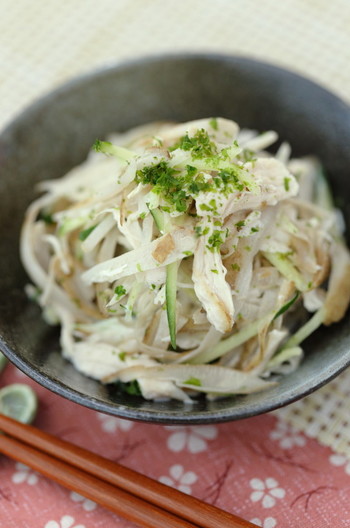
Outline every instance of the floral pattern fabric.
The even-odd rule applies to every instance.
[[[232,423],[200,426],[166,426],[137,423],[101,414],[74,404],[50,392],[24,377],[13,366],[9,366],[0,378],[0,386],[16,382],[27,382],[36,389],[40,402],[35,426],[105,456],[171,486],[245,518],[263,528],[283,528],[289,526],[325,528],[329,526],[340,528],[350,527],[350,505],[348,501],[350,485],[350,461],[291,428],[272,413]],[[0,527],[13,528],[133,528],[133,524],[109,512],[94,502],[62,487],[22,464],[3,457],[1,461],[0,510]]]

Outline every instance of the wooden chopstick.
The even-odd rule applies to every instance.
[[[0,435],[0,451],[9,456],[27,465],[67,488],[75,491],[105,507],[115,513],[145,528],[198,528],[199,525],[191,523],[140,499],[89,474],[55,458],[45,454],[11,437]]]
[[[253,528],[254,524],[199,500],[89,451],[30,426],[22,424],[0,414],[0,430],[10,436],[0,435],[0,451],[9,456],[24,463],[52,479],[132,521],[147,528],[188,528],[192,527],[211,528],[229,527],[234,528]]]

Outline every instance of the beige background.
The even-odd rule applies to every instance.
[[[249,56],[289,68],[319,82],[350,102],[350,0],[124,0],[17,0],[13,2],[0,0],[0,128],[4,127],[15,115],[36,98],[74,76],[130,58],[164,52],[206,50]],[[278,412],[279,415],[307,433],[336,450],[350,454],[350,370],[333,382],[309,397]]]

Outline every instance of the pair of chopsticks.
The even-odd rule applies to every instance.
[[[0,431],[6,434],[0,434],[0,452],[16,460],[25,464],[67,488],[73,490],[103,506],[124,518],[146,528],[218,528],[222,527],[239,528],[255,527],[256,525],[181,492],[89,451],[30,426],[23,424],[0,414]]]

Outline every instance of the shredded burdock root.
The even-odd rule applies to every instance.
[[[274,157],[265,150],[278,139],[275,132],[258,133],[240,129],[235,122],[216,117],[180,124],[154,123],[96,143],[88,160],[59,180],[41,182],[40,189],[44,194],[30,206],[22,229],[21,254],[25,268],[36,287],[28,286],[28,291],[41,306],[48,322],[61,325],[61,344],[63,353],[82,373],[106,383],[119,383],[121,390],[150,399],[175,398],[191,404],[191,396],[204,392],[208,398],[259,391],[272,386],[271,375],[291,372],[299,366],[303,352],[299,344],[323,323],[328,324],[339,321],[344,315],[350,301],[350,257],[342,238],[341,214],[335,209],[319,163],[313,158],[289,159],[290,147],[283,143]]]

